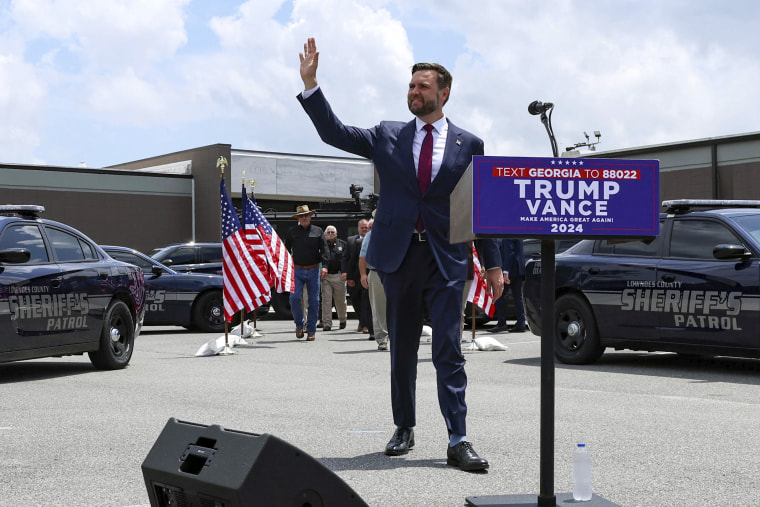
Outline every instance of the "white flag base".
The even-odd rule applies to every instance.
[[[227,355],[236,354],[237,352],[231,350],[231,347],[242,344],[241,339],[238,335],[232,334],[228,334],[227,343],[225,343],[225,336],[223,335],[216,338],[213,338],[201,346],[195,354],[196,357],[202,356]],[[226,348],[227,352],[224,352]]]
[[[481,337],[476,337],[474,340],[474,344],[477,350],[484,351],[505,351],[509,350],[509,347],[503,344],[494,338],[492,337],[485,336]]]
[[[233,328],[230,332],[234,334],[238,335],[242,338],[241,344],[251,344],[243,339],[245,338],[259,338],[263,336],[263,334],[259,333],[256,329],[247,322],[243,322],[242,324]]]
[[[251,337],[253,334],[253,328],[244,321],[240,326],[236,326],[232,331],[233,332],[237,331],[237,335],[238,334],[243,338]]]
[[[238,354],[238,352],[233,350],[229,345],[225,345],[222,349],[222,350],[218,352],[218,355],[233,355]]]
[[[472,341],[463,341],[461,347],[463,352],[467,352],[476,351],[480,350],[476,344]]]

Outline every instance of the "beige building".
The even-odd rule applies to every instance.
[[[660,200],[681,199],[760,199],[760,132],[752,133],[649,146],[595,153],[584,153],[583,157],[596,158],[645,159],[656,159],[660,161]]]
[[[307,204],[315,210],[325,201],[343,201],[351,198],[348,188],[352,185],[363,186],[362,196],[379,192],[371,162],[362,159],[342,157],[325,157],[237,150],[226,144],[216,144],[98,169],[7,164],[0,164],[0,204],[38,204],[47,207],[46,218],[62,221],[83,231],[98,243],[128,246],[147,252],[158,246],[176,242],[220,240],[219,180],[221,174],[216,162],[223,156],[229,163],[225,170],[227,189],[238,206],[243,181],[256,180],[254,188],[259,205],[265,210],[294,211],[296,205]],[[581,153],[582,157],[640,159],[658,159],[660,163],[660,200],[689,198],[760,199],[760,132],[610,151]]]

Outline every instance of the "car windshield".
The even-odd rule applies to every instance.
[[[743,230],[751,236],[757,241],[760,242],[760,214],[756,214],[754,215],[745,215],[737,217],[733,219]]]
[[[166,256],[169,251],[175,247],[169,246],[167,246],[154,251],[149,256],[153,258],[159,260],[163,257]]]

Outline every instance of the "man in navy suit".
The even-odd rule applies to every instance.
[[[514,333],[527,331],[526,321],[522,291],[522,287],[525,274],[525,262],[523,244],[521,239],[502,238],[497,241],[501,254],[504,280],[512,293],[516,315],[516,324],[511,327],[507,327],[507,311],[505,298],[501,298],[494,302],[497,319],[497,325],[487,331],[497,333],[508,331]]]
[[[502,238],[503,243],[502,254],[502,262],[503,270],[509,272],[509,288],[513,297],[516,313],[516,323],[508,330],[513,333],[524,332],[527,330],[522,290],[523,282],[525,275],[525,260],[523,247],[523,243],[521,239],[514,239]]]
[[[441,111],[450,94],[452,76],[439,64],[415,64],[407,94],[408,109],[416,118],[409,122],[385,121],[370,129],[346,126],[334,115],[317,82],[318,52],[313,38],[309,38],[300,57],[300,73],[306,90],[298,98],[324,142],[340,149],[372,160],[380,180],[381,197],[376,212],[367,260],[377,271],[386,293],[391,356],[391,393],[395,431],[384,452],[392,456],[407,454],[414,444],[415,394],[419,343],[425,308],[432,323],[432,356],[437,375],[439,405],[449,433],[447,463],[467,471],[488,469],[488,462],[477,455],[467,438],[465,392],[467,382],[460,342],[463,289],[468,273],[468,244],[449,243],[450,194],[475,155],[484,154],[483,140],[457,127]],[[493,240],[480,240],[478,246],[487,270],[487,282],[496,298],[501,296],[503,284],[498,248]],[[430,184],[422,191],[417,172],[422,166]],[[430,141],[424,138],[432,134],[432,151]]]

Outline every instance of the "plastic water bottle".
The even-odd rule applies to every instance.
[[[591,457],[586,447],[586,443],[578,443],[575,451],[573,454],[573,460],[572,464],[574,484],[573,491],[573,498],[577,501],[589,501],[592,497],[591,474]]]

